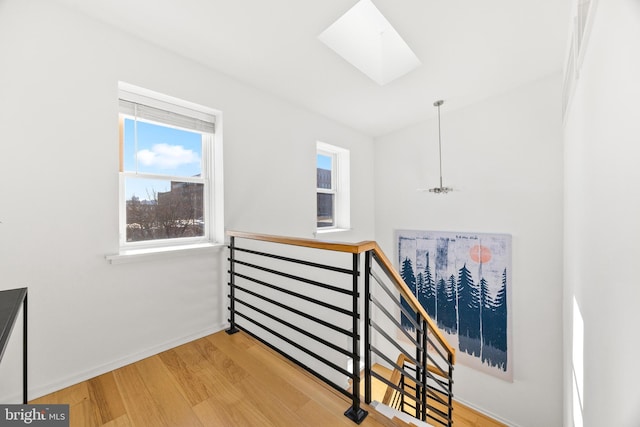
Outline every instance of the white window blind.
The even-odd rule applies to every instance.
[[[194,131],[211,133],[215,133],[215,115],[201,111],[151,98],[120,90],[119,109],[120,113],[128,115],[137,119],[141,119]]]

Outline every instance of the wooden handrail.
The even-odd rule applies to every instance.
[[[227,231],[227,235],[230,236],[249,239],[304,247],[350,253],[362,253],[372,249],[377,244],[373,241],[365,241],[357,243],[346,243],[321,240],[290,237],[285,237],[272,235],[251,233],[236,231]]]
[[[427,313],[417,299],[412,293],[400,275],[395,269],[390,261],[379,246],[375,241],[364,241],[357,243],[346,243],[321,240],[279,236],[235,231],[227,231],[227,235],[240,238],[312,248],[326,250],[356,254],[363,253],[372,250],[382,265],[392,277],[402,295],[414,311],[418,312],[426,321],[438,341],[451,356],[451,363],[455,365],[455,349],[449,344],[441,331]]]

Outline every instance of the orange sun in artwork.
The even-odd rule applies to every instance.
[[[472,260],[478,263],[486,263],[491,260],[492,256],[490,249],[488,247],[481,245],[475,245],[470,249],[469,253]]]

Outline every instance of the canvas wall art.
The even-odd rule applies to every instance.
[[[398,271],[424,308],[456,349],[458,362],[508,381],[513,381],[513,364],[511,348],[511,235],[505,234],[402,230],[397,232]],[[411,323],[401,315],[402,326],[412,328]]]

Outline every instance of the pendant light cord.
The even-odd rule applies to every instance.
[[[443,101],[437,101],[435,104],[437,105],[438,111],[438,129],[439,151],[439,161],[440,183],[440,188],[444,187],[443,186],[442,169],[442,164],[441,143],[441,131],[440,110],[440,105],[441,107]]]
[[[439,182],[440,186],[435,188],[429,189],[430,192],[439,193],[446,193],[452,191],[452,188],[446,187],[443,186],[442,164],[441,133],[441,126],[440,107],[444,102],[443,100],[439,100],[432,104],[438,108],[438,130],[439,164],[439,176],[440,180]]]

